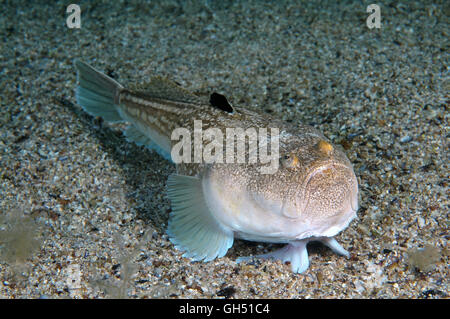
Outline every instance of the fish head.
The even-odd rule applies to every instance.
[[[315,137],[301,143],[295,143],[280,152],[280,163],[278,171],[274,174],[260,177],[258,183],[251,183],[259,186],[250,190],[253,201],[262,208],[270,211],[274,214],[287,219],[294,225],[299,225],[299,237],[320,236],[333,236],[348,226],[351,220],[356,217],[356,212],[358,208],[358,182],[350,162],[342,151],[321,137]]]
[[[261,174],[257,166],[222,164],[213,166],[204,177],[203,188],[208,206],[222,225],[234,231],[241,238],[251,240],[275,242],[285,242],[315,236],[333,236],[345,228],[356,215],[358,207],[358,183],[351,164],[343,152],[322,138],[315,137],[307,139],[296,140],[292,143],[285,143],[279,153],[280,166],[274,174]]]

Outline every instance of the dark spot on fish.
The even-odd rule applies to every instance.
[[[229,113],[233,113],[233,109],[232,107],[227,100],[225,96],[222,95],[215,92],[210,95],[210,102],[211,106],[215,107],[219,109]]]

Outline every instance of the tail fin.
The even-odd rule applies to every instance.
[[[101,116],[107,121],[115,122],[123,120],[117,110],[117,101],[120,90],[124,88],[117,82],[111,78],[95,69],[89,65],[79,60],[75,60],[74,62],[78,72],[77,77],[79,85],[77,86],[76,95],[77,103],[83,107],[86,112],[94,116]]]

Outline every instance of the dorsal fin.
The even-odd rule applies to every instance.
[[[209,101],[211,105],[212,106],[229,113],[233,113],[234,109],[233,108],[229,103],[224,95],[219,94],[215,92],[210,95],[210,101]]]
[[[200,97],[185,89],[176,83],[166,78],[158,76],[150,78],[150,81],[132,86],[130,86],[130,89],[135,92],[144,94],[150,97],[180,102],[192,103],[201,104],[205,104],[205,101],[200,98]]]

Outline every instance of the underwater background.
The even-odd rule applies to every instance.
[[[0,20],[0,194],[0,298],[102,298],[107,297],[160,298],[449,298],[449,217],[449,41],[450,3],[446,1],[104,1],[75,1],[81,10],[78,29],[65,1],[2,1]],[[236,264],[236,257],[270,252],[276,245],[236,241],[225,257],[206,263],[190,261],[174,248],[165,234],[170,207],[166,194],[166,179],[176,168],[154,152],[125,141],[122,124],[108,125],[84,113],[74,100],[76,77],[73,59],[80,58],[124,84],[144,82],[153,75],[165,76],[198,93],[221,92],[235,105],[256,108],[290,122],[303,122],[319,129],[336,144],[341,145],[354,167],[360,186],[360,206],[357,219],[336,237],[351,254],[349,259],[338,256],[322,245],[309,245],[310,267],[304,274],[291,273],[289,266],[271,260]],[[380,9],[380,27],[368,28],[369,4],[377,4]]]

